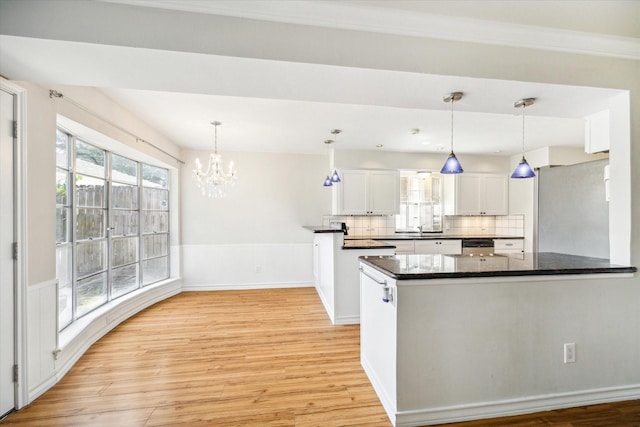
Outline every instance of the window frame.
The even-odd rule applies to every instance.
[[[160,166],[113,152],[87,140],[60,126],[56,127],[56,140],[60,131],[67,137],[67,169],[59,165],[56,156],[56,187],[58,183],[58,172],[64,172],[67,178],[66,205],[59,204],[56,192],[56,230],[59,225],[58,208],[67,208],[66,242],[58,242],[58,236],[56,232],[56,249],[60,247],[69,247],[71,260],[68,275],[72,294],[70,300],[72,305],[70,321],[60,322],[61,313],[58,309],[58,333],[86,315],[124,296],[150,285],[171,278],[170,228],[170,181],[171,173],[168,168]],[[166,231],[144,233],[143,224],[144,183],[143,170],[145,166],[161,169],[166,175],[166,179],[156,188],[166,191],[166,210],[153,210],[167,213]],[[79,314],[78,305],[78,285],[81,280],[89,279],[100,275],[106,276],[106,300]],[[79,207],[77,183],[77,176],[83,176],[104,181],[102,207]],[[103,242],[104,269],[79,276],[78,247],[86,244]],[[102,177],[87,171],[78,172],[77,142],[88,145],[103,152],[104,172]],[[78,212],[82,208],[103,210],[101,236],[84,236],[83,240],[78,240]],[[137,239],[135,261],[114,266],[113,242],[120,239]],[[113,282],[115,270],[135,265],[137,272],[136,286],[119,293],[113,292],[117,285]],[[114,188],[120,185],[134,186],[137,200],[137,209],[114,207]],[[143,245],[144,237],[150,235],[166,235],[166,254],[145,259],[143,257]],[[131,215],[137,219],[137,229],[135,234],[127,234],[124,227],[121,235],[114,235],[113,228],[115,224],[114,213],[120,210],[134,213]],[[135,163],[136,177],[134,184],[125,178],[114,180],[113,155]],[[162,277],[145,284],[144,273],[144,261],[165,258],[166,266]],[[56,271],[56,278],[62,272]]]

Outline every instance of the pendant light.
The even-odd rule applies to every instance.
[[[323,186],[328,187],[333,186],[334,183],[340,183],[341,179],[336,169],[335,168],[331,171],[333,156],[333,149],[329,148],[329,173],[324,181]],[[332,129],[331,132],[335,136],[336,140],[329,139],[324,141],[328,148],[331,144],[337,141],[337,135],[343,132],[339,129]]]
[[[451,103],[451,151],[446,161],[441,170],[441,174],[456,174],[463,173],[463,169],[460,163],[454,153],[453,148],[453,103],[461,99],[463,94],[462,92],[453,92],[443,97],[443,101]]]
[[[525,108],[529,106],[534,104],[536,98],[528,98],[519,100],[514,103],[514,108],[522,108],[522,158],[520,162],[516,167],[512,173],[511,178],[531,178],[535,177],[535,173],[526,160],[524,155],[525,147],[524,143],[525,135],[525,131],[524,127],[525,123]]]

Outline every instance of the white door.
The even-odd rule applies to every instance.
[[[13,126],[15,114],[14,110],[15,100],[13,95],[0,89],[0,254],[0,417],[15,408],[15,387],[13,379],[13,367],[15,363],[15,329],[14,325],[15,283],[15,262],[13,258],[13,244],[15,240],[14,223],[14,147]]]

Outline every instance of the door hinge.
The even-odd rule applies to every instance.
[[[17,121],[13,121],[13,138],[18,138],[18,123]]]
[[[14,365],[13,366],[13,382],[18,382],[18,372],[19,374],[18,365],[16,364]]]
[[[12,250],[13,260],[18,260],[18,242],[13,242],[12,246]]]

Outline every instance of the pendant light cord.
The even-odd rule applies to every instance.
[[[522,157],[524,160],[525,140],[525,113],[526,103],[523,103],[522,108]]]
[[[451,153],[453,153],[453,133],[454,129],[453,122],[453,109],[454,97],[452,97],[450,102],[451,104],[451,121],[450,119],[451,125],[451,144],[450,142],[451,149]]]

